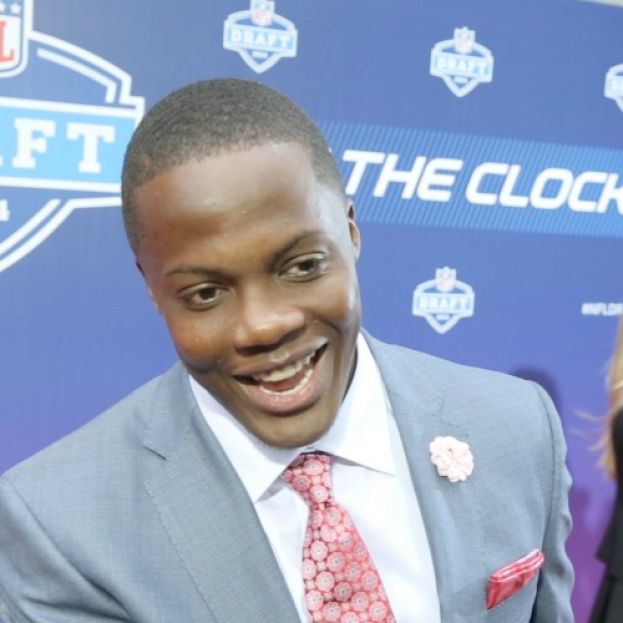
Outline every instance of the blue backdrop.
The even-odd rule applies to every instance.
[[[122,232],[117,190],[124,145],[144,110],[174,88],[198,79],[229,75],[257,79],[286,92],[305,107],[325,130],[356,203],[364,238],[361,272],[366,327],[379,337],[467,363],[502,370],[540,381],[552,395],[563,417],[574,484],[571,501],[575,527],[568,547],[578,572],[574,603],[578,622],[585,621],[602,568],[593,556],[608,514],[613,488],[595,466],[598,423],[586,416],[606,410],[604,375],[623,301],[623,38],[623,8],[578,0],[395,0],[353,3],[247,0],[193,2],[96,0],[2,0],[0,14],[0,472],[73,429],[170,364],[176,358],[163,325],[149,303]]]

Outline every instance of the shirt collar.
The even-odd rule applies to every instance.
[[[331,454],[339,460],[395,475],[395,470],[388,419],[392,415],[379,370],[364,337],[360,334],[357,341],[357,363],[351,384],[332,426],[320,439],[310,446],[299,448],[278,448],[264,443],[251,433],[206,390],[190,377],[191,388],[203,416],[218,440],[254,503],[258,501],[292,461],[302,452],[322,451]]]

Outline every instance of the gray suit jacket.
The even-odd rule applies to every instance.
[[[131,621],[138,623],[295,623],[298,615],[254,509],[238,477],[198,411],[182,365],[177,365],[68,437],[7,472],[0,481],[0,615],[8,623],[83,623]],[[566,499],[570,480],[564,464],[564,444],[559,418],[544,392],[532,384],[500,374],[469,368],[373,340],[370,344],[383,376],[402,438],[431,546],[444,623],[552,623],[573,621],[569,601],[573,573],[563,546],[571,524]],[[539,575],[514,596],[487,612],[485,604],[487,581],[492,572],[537,548],[543,551],[547,560]],[[450,435],[470,443],[476,467],[466,482],[453,484],[439,476],[431,463],[428,445],[437,435]]]

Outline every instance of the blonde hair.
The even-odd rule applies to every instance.
[[[616,475],[616,465],[612,435],[612,429],[615,417],[620,410],[623,409],[623,316],[620,322],[615,346],[610,365],[607,380],[607,385],[609,400],[609,407],[606,417],[606,425],[599,446],[603,451],[600,463],[605,470],[613,477]],[[623,461],[623,456],[618,459]]]

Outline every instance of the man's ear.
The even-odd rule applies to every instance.
[[[355,214],[355,208],[353,200],[348,198],[347,211],[347,216],[350,236],[354,251],[355,259],[359,258],[361,247],[361,236],[360,231],[356,223]]]
[[[149,297],[153,304],[159,314],[163,314],[153,294],[153,293],[150,287],[147,288]]]
[[[156,309],[160,314],[162,313],[158,304],[151,289],[147,283],[146,277],[141,265],[136,259],[135,261],[135,265],[138,270],[142,276],[144,280],[147,287],[148,295],[151,301]]]

